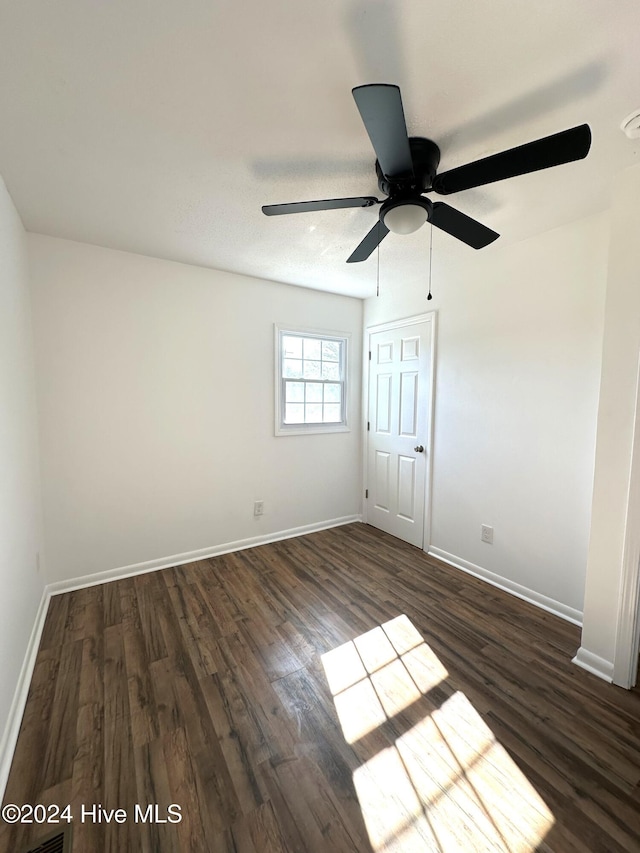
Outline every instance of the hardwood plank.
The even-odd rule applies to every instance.
[[[159,738],[151,742],[145,743],[134,749],[134,757],[136,777],[137,801],[145,815],[148,806],[157,806],[163,820],[167,819],[168,808],[173,803],[162,740]],[[174,823],[158,823],[152,820],[139,823],[139,849],[144,853],[182,853],[178,845],[179,833]]]
[[[239,804],[225,760],[203,697],[197,681],[189,680],[182,676],[174,676],[173,689],[182,712],[184,723],[183,730],[190,757],[197,800],[200,804],[202,824],[208,837],[219,834],[233,823],[241,813]]]
[[[282,705],[268,678],[242,638],[234,634],[220,639],[219,645],[220,656],[218,669],[232,719],[246,751],[256,764],[269,758],[279,758],[292,755],[295,749],[295,739]],[[256,696],[260,697],[259,702],[254,701]]]
[[[121,620],[120,599],[120,588],[117,582],[103,584],[103,618],[105,628],[111,626],[120,624]]]
[[[223,634],[236,629],[233,623],[242,619],[244,614],[238,604],[236,592],[233,585],[233,580],[237,572],[237,564],[238,558],[236,554],[230,553],[217,558],[204,561],[204,567],[200,566],[196,576],[197,580],[201,586],[209,607]]]
[[[264,621],[256,608],[249,607],[247,619],[238,625],[238,632],[257,658],[268,679],[272,681],[303,668],[304,664],[297,655],[295,647],[286,642],[286,634],[279,631],[280,624],[275,629]]]
[[[248,814],[263,804],[263,799],[256,776],[256,769],[249,756],[248,743],[236,726],[236,722],[229,703],[228,695],[223,688],[218,675],[214,674],[199,681],[206,705],[220,745],[238,803],[242,814]]]
[[[104,832],[100,824],[91,821],[83,822],[78,819],[82,804],[104,803],[105,748],[104,741],[104,635],[96,631],[96,636],[87,637],[82,643],[82,666],[80,672],[78,715],[76,725],[76,749],[73,762],[71,803],[75,819],[74,828],[74,843],[79,849],[98,850],[104,846]],[[97,592],[95,602],[102,604],[101,592]]]
[[[303,757],[271,762],[268,770],[264,767],[267,789],[277,786],[285,799],[294,822],[303,840],[303,849],[315,853],[325,853],[329,850],[342,853],[367,849],[366,834],[358,828],[352,826],[346,817],[344,809],[321,772],[310,758]]]
[[[215,655],[216,639],[222,635],[204,602],[196,584],[188,583],[179,568],[165,572],[165,579],[172,607],[177,618],[183,641],[193,664],[201,675],[208,676],[216,671]]]
[[[65,595],[55,595],[50,598],[46,617],[40,644],[42,650],[60,646],[64,640],[64,633],[68,615],[71,598],[70,594]]]
[[[249,853],[253,850],[257,853],[289,853],[290,849],[281,831],[271,801],[259,806],[244,819],[241,824],[236,824],[232,829],[234,840],[238,848]]]
[[[154,740],[160,735],[155,704],[155,698],[152,684],[146,645],[139,612],[136,586],[133,579],[127,579],[121,583],[121,596],[122,634],[124,646],[126,672],[129,696],[129,707],[132,741],[134,747]]]
[[[173,802],[181,806],[182,820],[175,824],[179,850],[194,853],[209,853],[209,846],[207,842],[203,820],[206,816],[206,803],[204,810],[198,798],[194,772],[185,731],[181,728],[176,728],[163,736],[162,740],[170,790]]]
[[[121,625],[116,624],[105,627],[104,636],[104,778],[103,783],[104,807],[109,810],[122,808],[132,815],[136,800],[136,790],[131,721],[124,645]],[[128,820],[123,823],[109,823],[104,825],[104,849],[110,853],[137,848],[135,824]]]
[[[69,605],[66,623],[64,629],[64,642],[67,643],[77,639],[81,639],[101,633],[103,625],[103,585],[95,588],[90,587],[73,591],[69,595]]]
[[[141,629],[147,652],[147,659],[152,662],[167,656],[168,652],[155,611],[157,603],[162,597],[164,593],[164,588],[157,572],[149,572],[134,578],[134,584],[136,590]]]
[[[42,788],[46,789],[71,778],[75,753],[76,725],[81,667],[83,650],[83,640],[76,640],[62,645],[60,663],[57,674],[56,685],[43,760]]]

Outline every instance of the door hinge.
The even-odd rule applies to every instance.
[[[371,360],[372,355],[371,351],[369,351],[368,356],[369,360]]]
[[[367,431],[370,431],[370,422],[367,422]]]
[[[365,499],[368,499],[368,489],[366,489],[365,492]]]

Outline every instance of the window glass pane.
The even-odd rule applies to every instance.
[[[304,405],[295,403],[296,404],[288,403],[285,406],[285,423],[290,424],[304,423]]]
[[[286,402],[304,402],[304,383],[287,381],[285,384],[286,386],[286,391],[285,396]]]
[[[284,335],[282,338],[282,349],[283,357],[288,358],[293,358],[302,359],[302,337],[297,337]]]
[[[322,402],[323,396],[323,384],[310,382],[306,384],[306,396],[305,400],[307,403],[316,402]]]
[[[339,364],[334,362],[322,362],[322,378],[326,380],[338,380],[340,377]]]
[[[321,361],[310,361],[304,360],[303,365],[303,375],[305,379],[316,379],[321,378]]]
[[[340,358],[340,344],[336,341],[328,341],[324,340],[322,343],[322,357],[323,361],[330,361],[337,362]]]
[[[342,420],[341,411],[341,404],[324,404],[324,422],[339,422]]]
[[[277,416],[276,421],[276,434],[286,434],[287,430],[280,428],[289,427],[292,433],[308,431],[312,433],[326,431],[339,427],[345,422],[346,393],[345,376],[346,367],[345,363],[347,342],[337,333],[328,332],[326,338],[302,331],[298,332],[281,331],[279,337],[279,364],[280,374],[277,378],[276,387]]]
[[[324,385],[324,402],[328,403],[341,402],[341,386],[338,384],[330,384],[328,383]]]
[[[303,341],[303,355],[304,359],[317,360],[321,360],[321,342],[319,339],[311,338],[305,338]]]
[[[305,405],[305,423],[321,423],[323,419],[323,409],[322,404],[317,404],[313,403]]]
[[[303,364],[302,360],[286,358],[283,361],[283,378],[298,378],[303,376],[302,368]]]

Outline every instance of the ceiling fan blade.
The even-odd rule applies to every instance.
[[[378,199],[374,197],[353,197],[349,198],[333,199],[271,205],[262,206],[262,210],[265,215],[278,215],[346,208],[367,207],[379,203]]]
[[[497,239],[500,235],[467,215],[442,202],[435,202],[429,220],[432,225],[448,233],[475,249],[483,248]]]
[[[386,84],[371,84],[353,88],[352,93],[368,134],[382,172],[387,177],[396,177],[413,174],[413,164],[402,103],[400,90],[396,85]]]
[[[361,262],[367,259],[389,232],[389,229],[379,220],[367,234],[352,254],[347,260],[347,263]]]
[[[586,157],[591,145],[591,132],[587,123],[499,153],[437,175],[433,183],[433,190],[440,194],[449,194],[532,172],[571,162]]]

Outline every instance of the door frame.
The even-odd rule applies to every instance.
[[[424,444],[427,452],[426,459],[424,507],[424,521],[422,551],[428,551],[431,543],[431,519],[433,426],[435,387],[437,310],[392,321],[366,326],[363,338],[363,403],[362,432],[363,436],[362,469],[362,521],[368,523],[368,504],[365,496],[367,488],[368,468],[369,432],[367,428],[369,409],[370,355],[371,336],[376,333],[393,330],[425,322],[431,324],[430,347],[430,369],[428,379],[428,390],[427,433]]]
[[[640,358],[638,359],[634,424],[625,523],[623,553],[617,611],[616,637],[614,654],[613,683],[629,690],[637,684],[638,676],[638,658],[640,646],[640,454]]]

